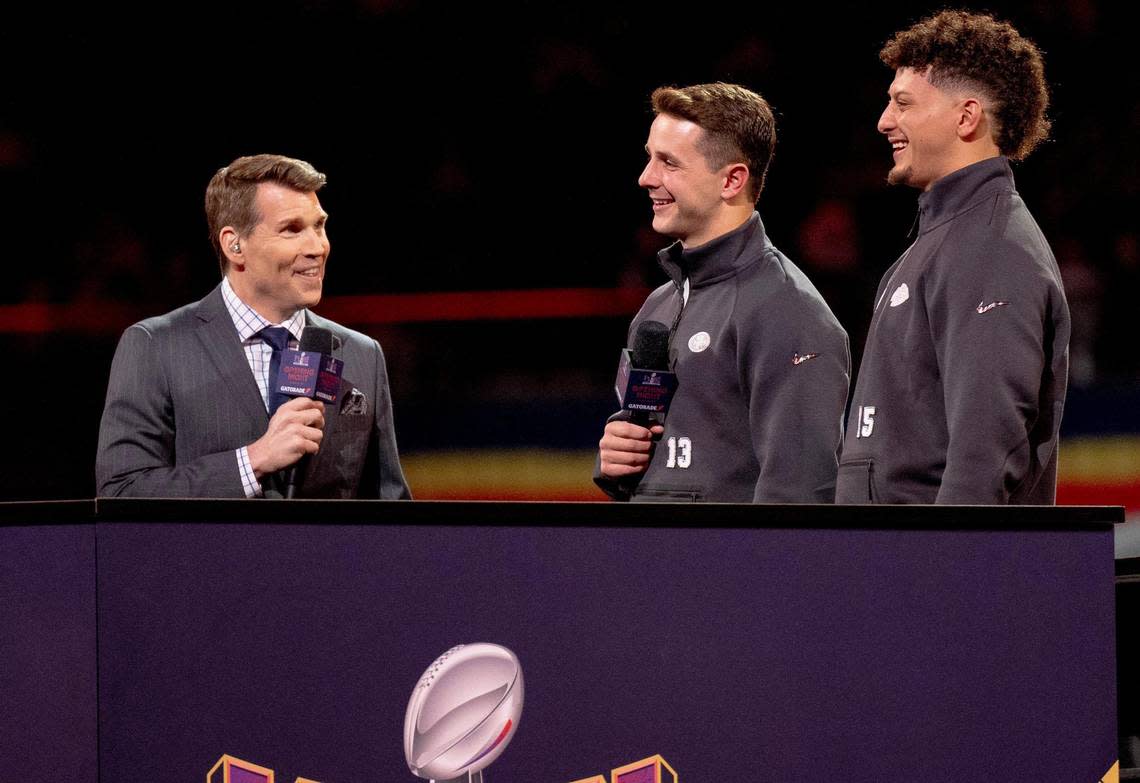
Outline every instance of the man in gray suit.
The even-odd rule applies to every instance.
[[[313,314],[307,309],[319,303],[330,244],[325,229],[327,217],[317,197],[327,178],[305,162],[271,154],[239,158],[215,174],[206,191],[206,209],[211,241],[220,261],[223,281],[202,300],[126,329],[113,359],[95,466],[99,496],[182,497],[275,497],[282,491],[284,470],[300,465],[300,496],[332,498],[410,498],[398,458],[384,356],[377,341]],[[306,324],[330,330],[340,345],[333,353],[345,363],[337,402],[328,404],[302,397],[280,403],[273,394],[270,367],[284,347],[295,347]]]

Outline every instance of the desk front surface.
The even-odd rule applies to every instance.
[[[281,781],[300,776],[325,781],[411,780],[402,751],[404,713],[413,685],[436,656],[459,642],[494,641],[517,652],[526,678],[526,700],[517,735],[486,774],[488,780],[566,782],[660,752],[686,780],[1099,780],[1116,758],[1111,509],[852,509],[820,507],[661,506],[646,510],[607,504],[227,503],[97,501],[99,506],[59,508],[80,517],[51,524],[49,513],[22,527],[9,507],[0,534],[6,563],[45,531],[73,542],[69,551],[53,540],[38,562],[56,562],[56,569],[20,567],[48,595],[54,583],[91,584],[90,604],[73,603],[92,618],[89,641],[97,645],[98,764],[102,780],[199,780],[223,752],[273,768]],[[68,580],[58,561],[75,559],[77,580]],[[49,643],[43,632],[15,651]],[[20,641],[5,617],[6,646]]]

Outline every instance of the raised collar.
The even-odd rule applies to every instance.
[[[919,196],[919,233],[925,233],[948,221],[987,198],[1000,191],[1014,192],[1015,188],[1012,170],[1006,157],[1000,156],[986,159],[954,171],[938,180],[930,189]]]
[[[690,286],[695,288],[710,284],[735,274],[760,254],[744,253],[750,245],[759,242],[761,246],[766,243],[766,235],[758,212],[754,212],[741,226],[702,245],[688,249],[683,248],[680,240],[658,252],[658,262],[676,285],[681,286],[686,276],[690,281]]]

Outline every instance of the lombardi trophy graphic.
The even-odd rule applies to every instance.
[[[428,667],[413,690],[406,712],[404,731],[404,747],[407,763],[414,774],[435,783],[483,783],[483,770],[501,754],[516,731],[522,709],[524,693],[523,677],[518,659],[513,652],[503,646],[487,643],[457,645],[445,652]]]

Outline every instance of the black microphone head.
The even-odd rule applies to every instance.
[[[334,336],[330,330],[318,327],[310,326],[306,326],[302,333],[299,346],[299,350],[304,351],[317,352],[328,355],[332,353]]]
[[[659,370],[668,371],[669,367],[669,328],[664,324],[657,321],[648,320],[639,324],[635,334],[631,351],[631,359],[633,366],[639,369]]]

